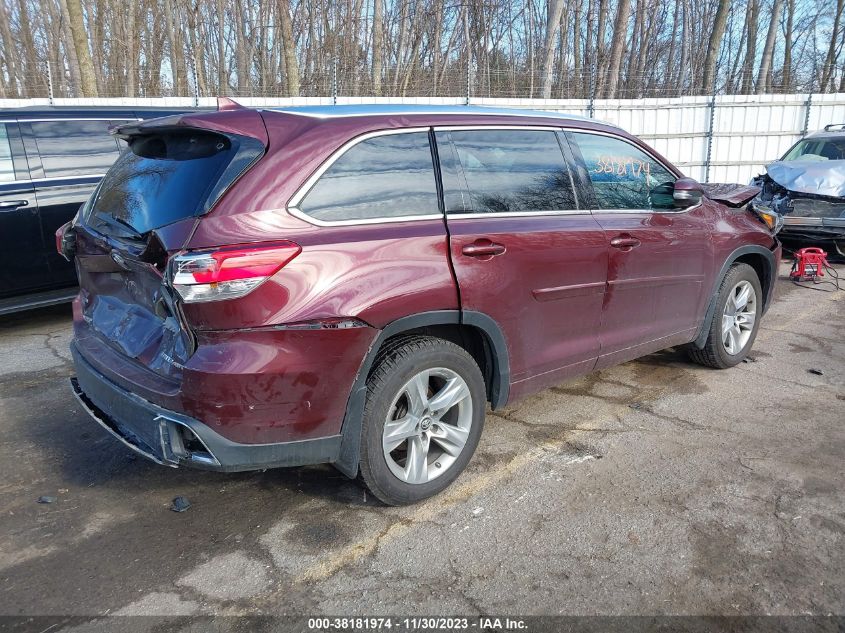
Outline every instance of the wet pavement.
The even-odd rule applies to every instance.
[[[681,352],[669,350],[555,387],[488,417],[479,449],[467,472],[448,491],[422,505],[387,509],[329,466],[226,475],[161,467],[138,458],[89,419],[70,394],[70,307],[64,306],[0,319],[0,615],[215,614],[297,613],[302,614],[824,614],[845,612],[845,296],[798,288],[781,280],[776,304],[765,318],[750,361],[726,372],[689,364]],[[171,500],[182,494],[193,505],[181,514],[170,510]],[[41,495],[57,498],[50,504],[36,502]]]

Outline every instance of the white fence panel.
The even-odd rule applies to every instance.
[[[833,94],[746,95],[702,96],[632,100],[595,100],[592,105],[594,118],[612,123],[640,137],[693,178],[714,182],[747,182],[755,175],[763,172],[766,164],[778,158],[801,137],[805,128],[811,132],[831,123],[845,123],[845,93]],[[377,103],[459,105],[467,101],[462,97],[405,98],[401,97],[330,97],[267,98],[239,98],[238,102],[251,107],[281,107],[299,105],[312,105]],[[591,104],[588,100],[471,98],[473,105],[549,110],[589,117]],[[194,99],[189,97],[146,98],[55,99],[54,104],[68,106],[133,106],[188,107],[195,105]],[[47,99],[13,100],[0,98],[0,109],[49,104]],[[198,100],[199,106],[214,107],[217,99],[205,97]],[[707,166],[708,143],[710,147],[709,179]],[[713,124],[711,131],[711,105],[714,101]]]

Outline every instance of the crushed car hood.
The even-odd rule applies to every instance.
[[[707,183],[702,185],[704,194],[710,199],[727,205],[733,207],[738,207],[742,206],[757,195],[761,190],[760,186],[722,183]]]
[[[827,161],[778,161],[770,164],[767,168],[768,176],[779,185],[792,192],[831,197],[845,197],[845,160],[831,160]]]

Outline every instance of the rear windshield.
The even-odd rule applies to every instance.
[[[111,233],[132,233],[143,234],[185,218],[200,215],[208,211],[224,191],[264,150],[262,143],[256,139],[197,130],[179,130],[129,137],[128,146],[107,173],[87,206],[86,217],[95,228]]]

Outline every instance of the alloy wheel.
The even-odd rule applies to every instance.
[[[737,355],[745,348],[753,332],[757,313],[757,298],[753,285],[744,279],[734,286],[728,295],[723,314],[722,323],[722,343],[726,352],[731,355]]]
[[[399,391],[388,410],[382,437],[384,457],[392,473],[403,482],[414,484],[423,484],[435,479],[450,469],[463,450],[469,436],[473,417],[473,404],[470,390],[465,380],[457,372],[441,367],[422,370],[413,376]]]

